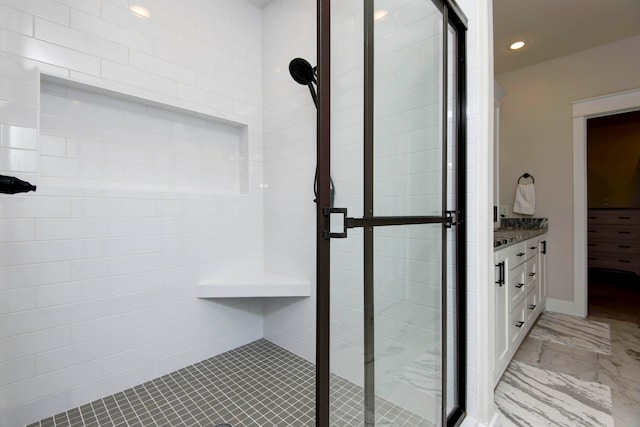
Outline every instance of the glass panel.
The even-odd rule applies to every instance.
[[[447,329],[447,356],[446,407],[447,415],[451,413],[458,403],[458,399],[456,383],[458,378],[457,371],[457,315],[456,311],[457,283],[456,235],[457,227],[447,229]],[[456,210],[457,162],[457,128],[458,122],[457,113],[457,94],[456,90],[457,70],[456,65],[457,51],[456,46],[457,36],[454,28],[449,24],[448,31],[448,48],[447,59],[448,63],[447,114],[447,210]]]
[[[441,345],[442,339],[441,309],[442,271],[442,225],[438,224],[380,227],[374,229],[375,253],[374,282],[375,325],[375,370],[376,420],[379,425],[400,425],[425,426],[438,425],[441,417],[442,357]],[[396,412],[389,411],[390,403],[397,407]]]
[[[332,43],[331,48],[331,173],[335,189],[335,206],[347,208],[350,217],[363,217],[363,84],[362,80],[363,70],[363,46],[364,42],[363,5],[362,0],[334,0],[331,4]]]
[[[374,87],[374,175],[374,210],[376,216],[418,216],[442,214],[442,107],[443,103],[442,96],[442,13],[431,0],[375,0],[375,10]]]
[[[362,425],[364,418],[364,397],[363,393],[364,379],[363,355],[364,349],[363,268],[363,228],[350,230],[348,239],[331,239],[331,261],[330,356],[330,421],[332,426]]]
[[[363,217],[363,47],[364,43],[363,0],[333,0],[331,6],[331,174],[335,189],[335,207],[347,208],[349,217]],[[330,422],[332,426],[362,426],[364,418],[364,366],[363,249],[363,229],[351,229],[348,234],[348,239],[331,239],[331,253],[330,292],[331,296],[330,323],[330,368],[331,372],[330,387]]]

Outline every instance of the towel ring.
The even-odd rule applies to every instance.
[[[526,178],[530,178],[532,179],[532,183],[535,183],[535,179],[532,175],[528,173],[524,173],[523,175],[519,177],[518,182],[519,185],[522,178],[528,179]]]

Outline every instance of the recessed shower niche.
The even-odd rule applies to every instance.
[[[171,106],[78,83],[43,75],[41,79],[39,161],[39,184],[49,187],[147,191],[205,194],[240,195],[248,193],[248,133],[246,125]]]

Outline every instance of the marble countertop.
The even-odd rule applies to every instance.
[[[497,250],[527,239],[547,233],[548,229],[544,228],[542,229],[500,229],[494,231],[494,248]]]
[[[548,218],[503,218],[501,221],[501,228],[494,231],[494,248],[501,249],[516,243],[539,235],[544,234],[548,231]]]

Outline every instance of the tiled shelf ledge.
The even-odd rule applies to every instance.
[[[202,282],[196,286],[196,296],[199,298],[227,298],[250,297],[307,297],[311,295],[311,285],[309,281],[291,278],[268,272],[259,272],[244,273],[234,276],[219,278],[209,281]]]

